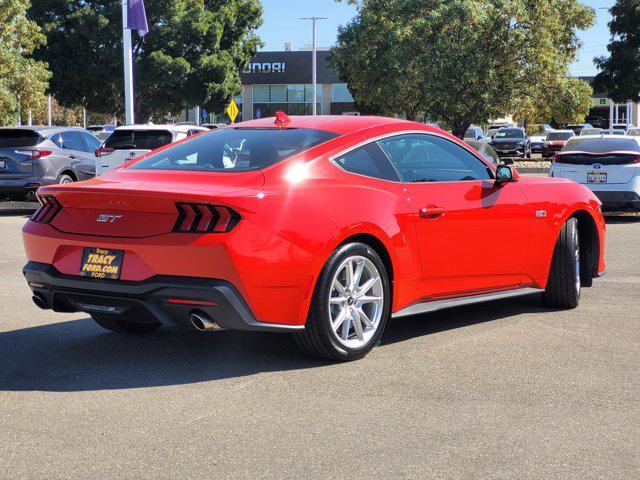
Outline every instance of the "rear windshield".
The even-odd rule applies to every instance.
[[[128,150],[132,149],[139,150],[152,150],[173,142],[172,133],[165,130],[127,130],[123,129],[114,131],[105,143],[105,148],[110,148],[116,150]]]
[[[595,153],[619,152],[623,151],[638,152],[640,153],[640,146],[635,139],[627,138],[575,138],[566,143],[561,152],[572,151],[577,151]]]
[[[34,131],[21,129],[0,129],[0,148],[27,147],[36,146],[42,139],[39,134]]]
[[[572,132],[550,132],[547,136],[547,140],[567,140],[571,138],[572,138],[573,134]]]
[[[595,164],[608,165],[615,165],[636,163],[638,155],[632,154],[615,154],[603,155],[569,153],[563,154],[558,157],[558,162],[568,164],[591,165]]]
[[[336,137],[335,133],[325,131],[308,129],[285,129],[226,128],[212,131],[166,149],[132,165],[131,169],[158,170],[204,171],[247,171],[263,169],[280,161]]]
[[[501,129],[496,133],[495,138],[524,138],[524,133],[522,130],[518,129]]]

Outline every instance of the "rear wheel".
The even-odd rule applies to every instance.
[[[124,333],[137,334],[143,334],[152,332],[158,329],[163,324],[159,323],[143,323],[127,320],[126,317],[114,316],[98,314],[91,314],[92,319],[99,325],[107,330]]]
[[[72,183],[75,181],[74,180],[70,175],[66,174],[61,174],[58,178],[58,183],[61,184],[67,184]]]
[[[305,330],[296,334],[296,339],[301,348],[311,355],[337,361],[347,361],[362,358],[374,347],[381,337],[390,315],[390,287],[387,271],[378,254],[368,245],[360,243],[352,243],[343,246],[334,252],[326,263],[320,275],[314,294]]]
[[[569,309],[577,307],[579,303],[581,290],[580,267],[580,253],[578,231],[578,222],[576,218],[571,218],[563,225],[556,243],[553,255],[547,286],[543,295],[543,300],[546,307]]]

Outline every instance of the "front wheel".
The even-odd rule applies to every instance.
[[[576,218],[571,218],[563,225],[556,243],[552,259],[548,281],[543,297],[544,305],[553,308],[571,309],[577,307],[579,303],[581,290],[580,267],[580,250],[578,232],[578,222]]]
[[[319,277],[314,293],[305,330],[296,334],[296,339],[301,348],[311,355],[336,361],[347,361],[362,358],[373,348],[380,339],[388,321],[391,305],[390,286],[387,271],[379,255],[368,245],[360,243],[351,243],[338,248],[328,259]]]

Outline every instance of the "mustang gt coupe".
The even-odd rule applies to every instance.
[[[513,167],[493,164],[463,142],[438,128],[403,120],[377,117],[290,117],[278,112],[278,116],[236,124],[162,147],[91,180],[79,183],[42,187],[37,194],[41,206],[22,229],[28,262],[23,270],[37,306],[59,312],[86,312],[104,329],[137,334],[152,332],[162,325],[179,325],[200,330],[232,329],[292,332],[307,353],[336,361],[360,359],[376,345],[390,319],[480,302],[539,293],[545,305],[554,309],[577,307],[581,290],[604,272],[605,225],[596,196],[585,186],[560,178],[521,178]]]

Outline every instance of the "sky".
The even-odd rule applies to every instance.
[[[356,15],[356,8],[344,2],[340,3],[335,0],[262,0],[264,11],[264,22],[258,33],[265,44],[262,50],[271,51],[283,50],[285,42],[291,42],[294,50],[311,45],[311,22],[298,19],[311,16],[328,18],[318,22],[317,33],[317,47],[329,47],[335,44],[339,26],[347,23]],[[613,5],[614,0],[584,0],[583,3],[595,9],[596,13],[596,24],[590,30],[578,33],[583,45],[579,57],[571,66],[571,73],[575,75],[594,75],[598,72],[593,63],[593,57],[606,55],[606,45],[610,36],[607,24],[610,19],[610,15],[606,9]]]

